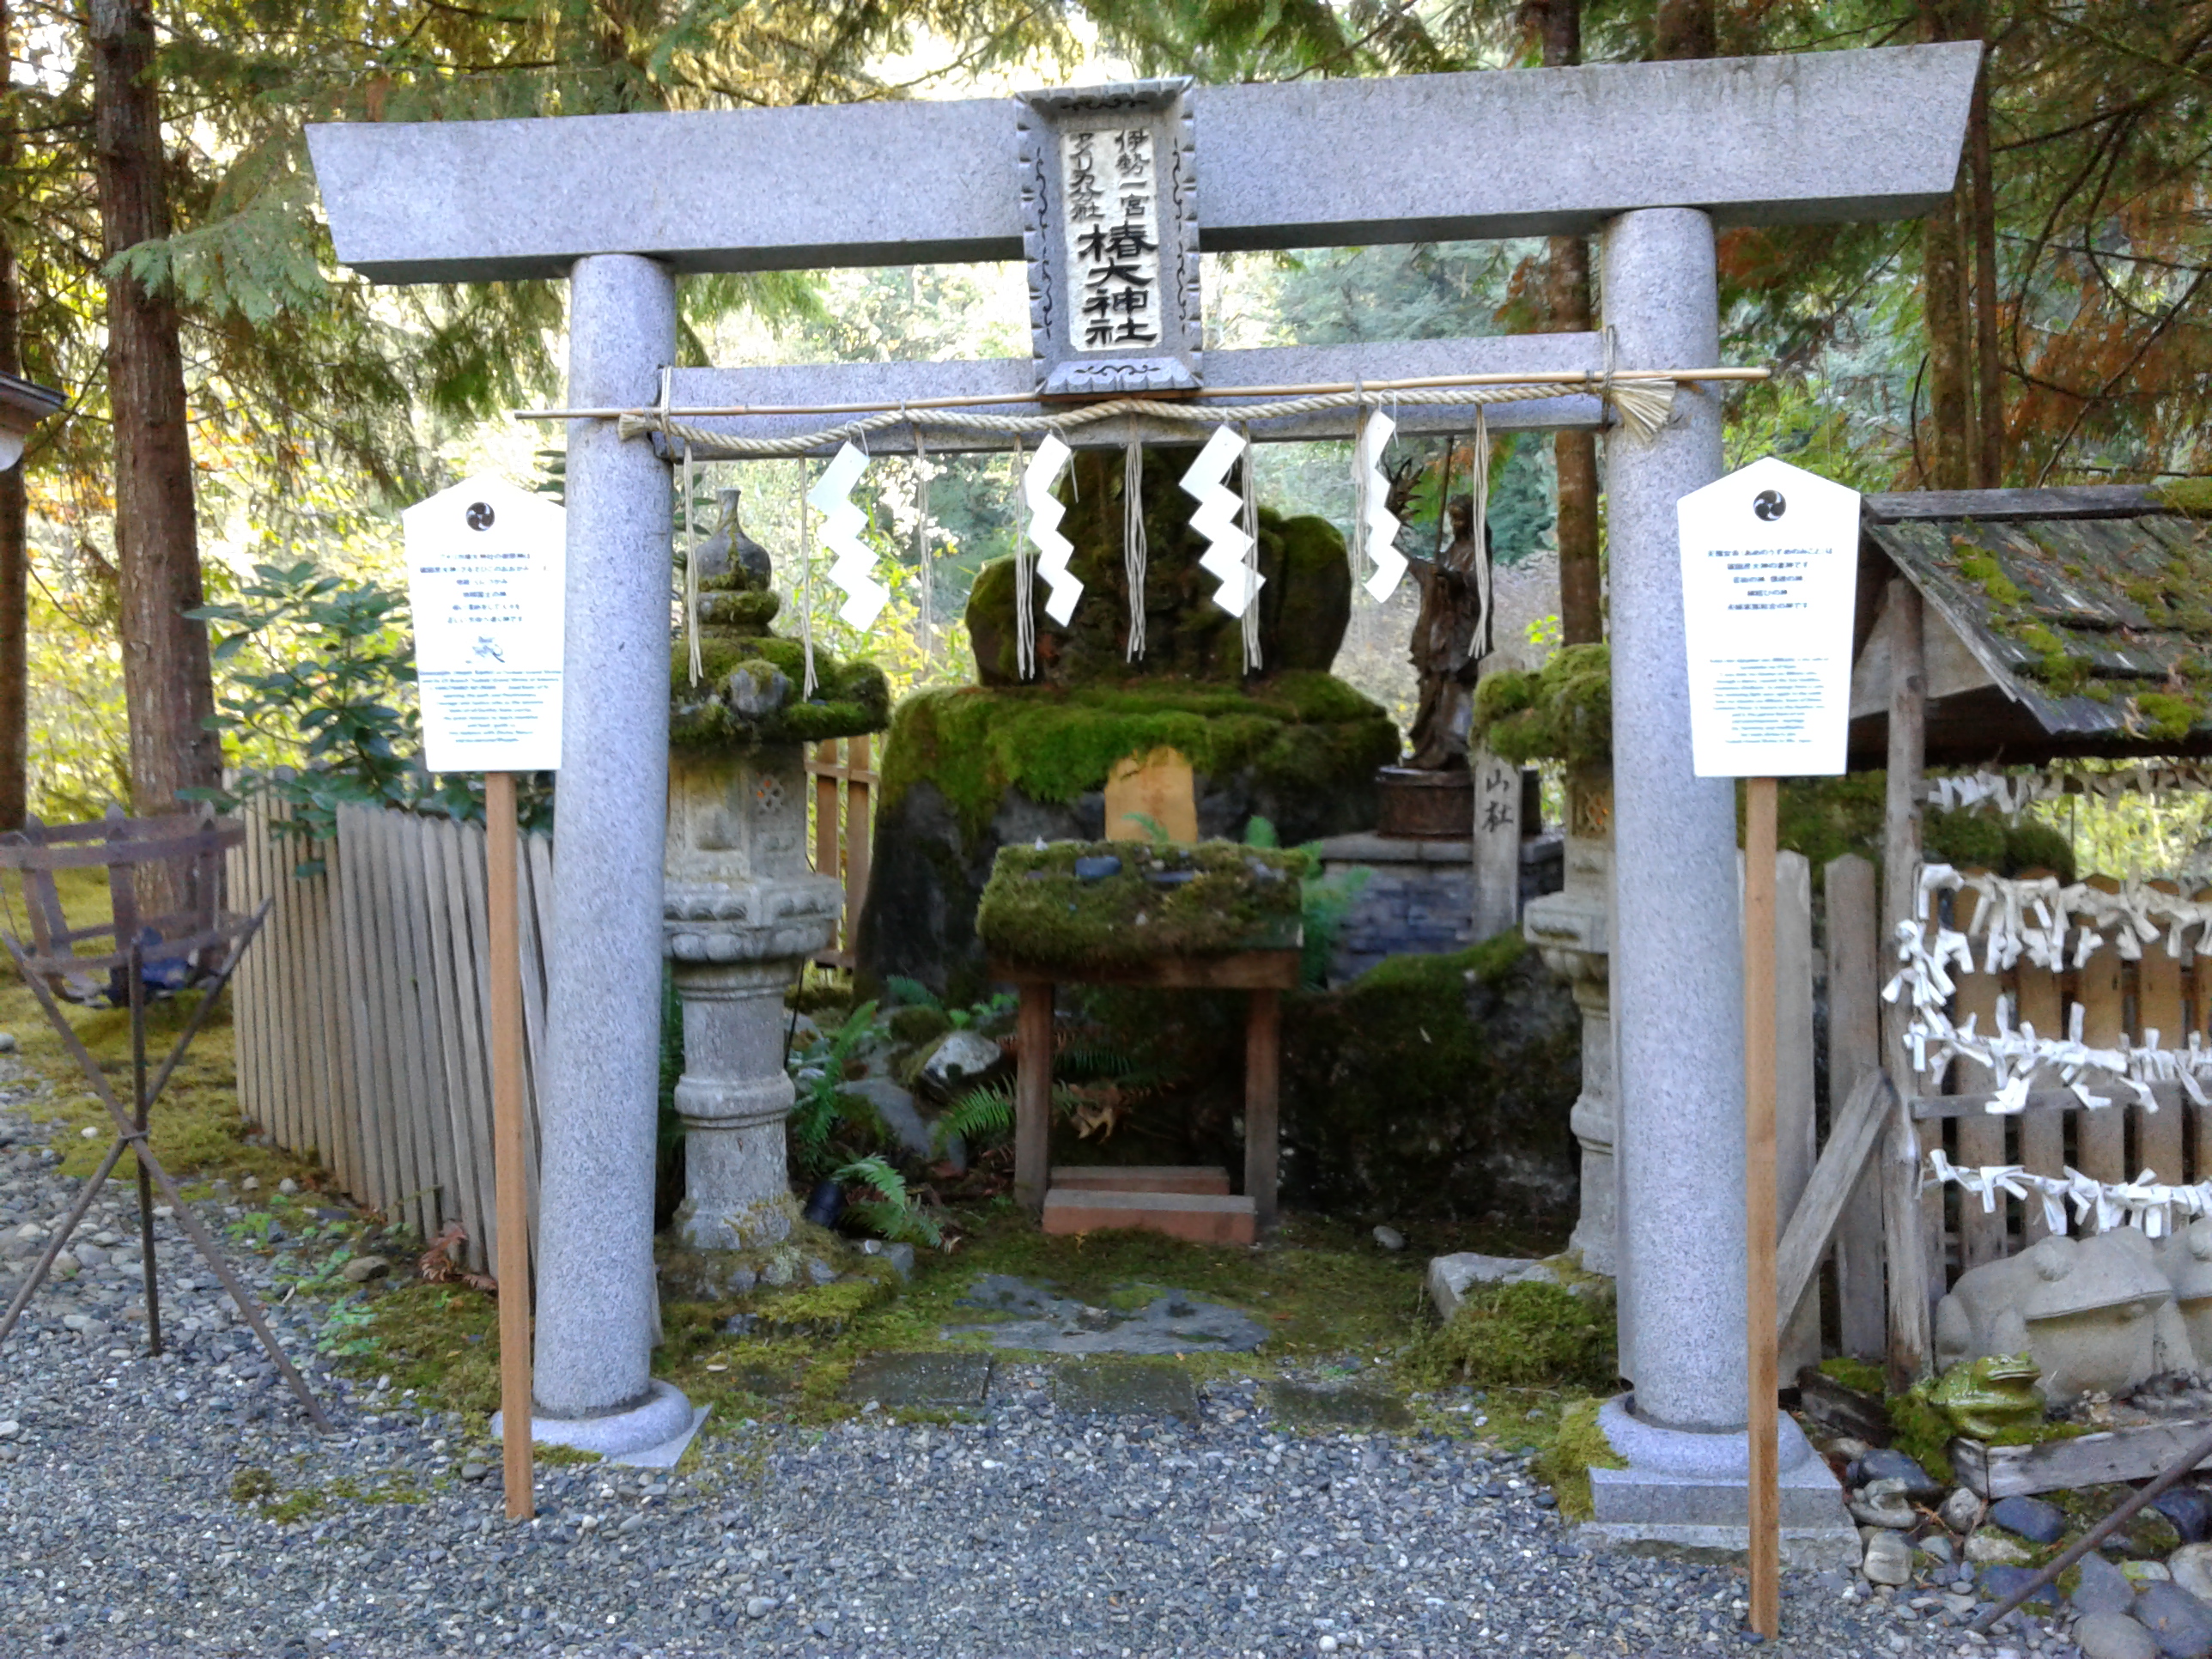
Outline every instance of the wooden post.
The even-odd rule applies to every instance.
[[[1960,1265],[1961,1272],[2003,1256],[2006,1253],[2008,1200],[2000,1193],[1994,1209],[1985,1210],[1978,1198],[1966,1198],[1959,1209]],[[1955,989],[1951,1018],[1960,1026],[1972,1018],[1978,1032],[1994,1032],[2001,990],[1998,975],[1962,969],[1954,974]],[[1960,1118],[1956,1125],[1958,1161],[1978,1166],[2006,1164],[2006,1122],[2002,1117],[1978,1113]],[[1988,1069],[1974,1061],[1955,1060],[1944,1092],[1958,1095],[1987,1093],[1997,1086]],[[1964,889],[1954,896],[1954,924],[1960,933],[1969,933],[1978,913],[1980,895]],[[1984,958],[1982,951],[1976,951],[1978,963]]]
[[[1518,769],[1479,746],[1468,755],[1474,781],[1472,873],[1474,886],[1473,938],[1479,942],[1518,928],[1520,917],[1520,874],[1522,785]]]
[[[847,738],[848,757],[843,872],[845,903],[841,927],[842,952],[848,968],[854,963],[858,923],[869,884],[872,847],[870,762],[871,739],[865,733]]]
[[[1936,1208],[1932,1229],[1915,1187],[1920,1153],[1909,1103],[1920,1087],[1904,1041],[1912,1011],[1902,998],[1883,1014],[1884,1054],[1899,1102],[1883,1158],[1885,1244],[1889,1278],[1887,1365],[1891,1388],[1899,1393],[1927,1375],[1931,1347],[1930,1279],[1941,1278],[1941,1210]],[[1922,599],[1909,579],[1893,578],[1887,592],[1890,672],[1886,790],[1881,955],[1884,965],[1893,962],[1898,926],[1916,920],[1924,760],[1925,702]],[[1940,1206],[1941,1188],[1930,1188]]]
[[[1048,1183],[1054,988],[1048,981],[1024,981],[1020,985],[1018,1013],[1018,1063],[1015,1112],[1015,1195],[1018,1203],[1034,1218],[1042,1214]]]
[[[1279,992],[1273,988],[1255,988],[1249,992],[1244,1120],[1245,1194],[1254,1200],[1256,1230],[1263,1235],[1276,1224],[1279,1151]]]
[[[2128,1044],[2123,961],[2116,943],[2107,939],[2079,969],[2077,997],[2083,1013],[2083,1042],[2091,1048],[2123,1048]],[[2112,1105],[2100,1109],[2085,1109],[2076,1115],[2077,1168],[2094,1180],[2110,1184],[2128,1182],[2136,1173],[2126,1153],[2127,1109],[2116,1099]],[[2086,884],[2106,893],[2118,893],[2120,884],[2108,876],[2091,876]]]
[[[1881,1068],[1879,923],[1875,868],[1868,860],[1847,854],[1828,864],[1824,873],[1829,1025],[1828,1076],[1832,1138],[1834,1115],[1866,1073]],[[1874,1359],[1885,1352],[1887,1330],[1879,1176],[1871,1164],[1854,1188],[1837,1229],[1835,1251],[1841,1346],[1846,1355]]]
[[[1777,783],[1771,777],[1747,780],[1744,990],[1746,1121],[1747,1336],[1748,1371],[1750,1624],[1769,1641],[1778,1636],[1779,1555],[1777,1341],[1777,1075],[1775,957]]]
[[[523,1087],[524,1070],[517,870],[518,843],[514,775],[497,771],[486,775],[489,967],[495,1148],[498,1303],[503,1423],[502,1451],[507,1516],[511,1520],[528,1519],[534,1512],[531,1291]]]

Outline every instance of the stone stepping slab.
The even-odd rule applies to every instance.
[[[1358,1387],[1326,1387],[1279,1381],[1267,1385],[1261,1394],[1266,1408],[1273,1417],[1297,1428],[1403,1431],[1414,1427],[1414,1418],[1404,1401],[1385,1392]]]
[[[877,1354],[857,1362],[843,1390],[846,1400],[854,1403],[874,1402],[884,1407],[978,1408],[983,1405],[994,1363],[990,1355],[978,1352],[908,1352]]]
[[[1074,1413],[1176,1418],[1195,1427],[1200,1420],[1200,1406],[1194,1383],[1186,1369],[1170,1364],[1122,1361],[1073,1361],[1054,1368],[1051,1384],[1054,1402],[1060,1410]]]

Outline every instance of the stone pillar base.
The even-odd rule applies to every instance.
[[[1661,1428],[1633,1417],[1631,1395],[1623,1394],[1600,1408],[1599,1426],[1629,1468],[1589,1470],[1595,1519],[1580,1531],[1590,1543],[1716,1557],[1742,1557],[1747,1553],[1747,1433],[1704,1434]],[[1856,1568],[1863,1552],[1858,1533],[1844,1505],[1841,1486],[1791,1419],[1781,1415],[1778,1448],[1782,1553],[1785,1565]]]
[[[533,1414],[530,1431],[534,1443],[556,1444],[598,1453],[605,1462],[646,1468],[673,1468],[708,1416],[709,1407],[693,1407],[684,1395],[668,1382],[654,1380],[643,1403],[622,1411],[584,1419],[558,1418]],[[489,1431],[495,1440],[503,1437],[503,1413],[495,1413]]]

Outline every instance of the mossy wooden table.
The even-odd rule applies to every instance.
[[[1015,1118],[1015,1190],[1018,1201],[1034,1216],[1042,1216],[1049,1180],[1049,1134],[1054,986],[1060,981],[1180,988],[1243,990],[1248,993],[1244,1129],[1244,1194],[1252,1201],[1255,1227],[1263,1231],[1274,1225],[1277,1209],[1280,993],[1298,984],[1301,954],[1297,949],[1265,949],[1207,956],[1164,956],[1139,963],[1089,970],[997,962],[990,968],[993,978],[1018,987],[1018,1061]]]

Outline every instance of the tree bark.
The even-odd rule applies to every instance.
[[[27,810],[27,550],[25,468],[20,464],[0,471],[0,832],[19,828]],[[0,228],[0,373],[21,376],[20,286],[13,246]],[[14,102],[0,96],[0,177],[13,175],[19,153]],[[12,23],[5,0],[0,0],[0,88],[12,81]]]
[[[1576,431],[1558,433],[1554,440],[1557,495],[1556,537],[1559,546],[1562,641],[1567,645],[1599,643],[1605,635],[1598,528],[1598,475],[1595,434]],[[1593,325],[1589,241],[1579,234],[1552,237],[1547,243],[1545,301],[1547,326],[1559,331],[1587,331]],[[1574,66],[1582,61],[1581,0],[1542,0],[1539,23],[1544,67]]]
[[[1717,27],[1713,0],[1660,0],[1656,14],[1653,58],[1662,60],[1706,58],[1717,54]]]
[[[1960,210],[1961,191],[1955,184],[1952,194],[1930,210],[1923,222],[1923,324],[1929,350],[1929,381],[1931,434],[1925,447],[1928,488],[1958,490],[1972,486],[1977,450],[1972,416],[1971,329]],[[1952,38],[1951,18],[1940,0],[1922,0],[1920,10],[1923,39],[1936,42]]]
[[[1977,428],[1976,483],[1983,489],[2002,486],[2006,427],[2003,409],[1996,249],[1996,223],[1989,106],[1990,69],[1986,56],[1970,111],[1966,161],[1970,175],[1970,239],[1973,252],[1973,341],[1977,388]],[[1987,3],[1975,4],[1969,33],[1986,40]]]
[[[118,273],[108,279],[106,368],[114,432],[116,533],[120,617],[134,811],[143,816],[175,808],[179,790],[220,784],[220,747],[206,723],[214,710],[210,656],[205,627],[184,614],[202,604],[187,412],[176,307],[166,293],[150,290],[135,276]],[[97,182],[105,257],[170,234],[162,135],[153,69],[155,40],[152,11],[146,0],[89,0],[88,28],[93,64]]]

